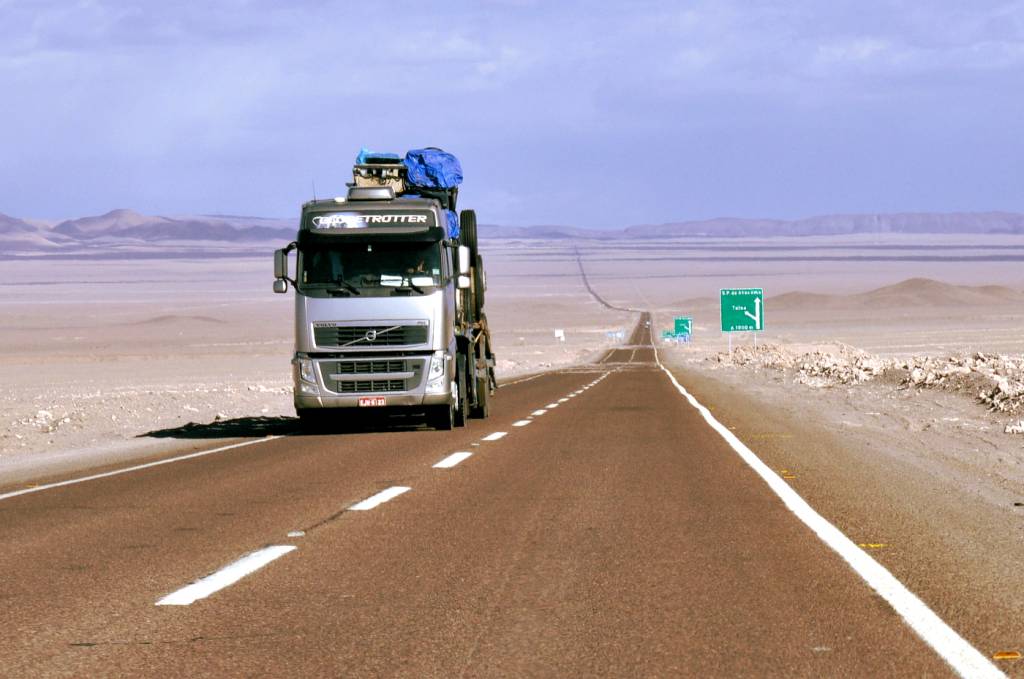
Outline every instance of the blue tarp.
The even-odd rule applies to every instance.
[[[447,229],[446,230],[449,238],[456,239],[460,237],[460,221],[457,213],[452,210],[444,210],[447,224]],[[418,199],[422,196],[416,195],[411,195],[408,194],[397,197],[400,199]]]
[[[374,160],[386,160],[399,161],[402,159],[398,154],[372,151],[364,147],[362,148],[357,156],[356,163],[359,164],[365,164],[369,161]]]
[[[403,162],[407,169],[407,181],[409,185],[427,188],[452,189],[462,183],[463,177],[460,161],[452,154],[436,149],[416,149],[408,151]]]
[[[448,229],[447,229],[449,238],[455,239],[459,238],[460,232],[460,222],[457,214],[452,210],[445,210],[448,224]]]

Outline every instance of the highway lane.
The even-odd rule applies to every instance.
[[[13,675],[286,675],[499,676],[505,675],[706,676],[946,676],[951,670],[842,560],[800,522],[683,399],[657,365],[645,316],[625,347],[612,350],[591,368],[542,375],[501,389],[493,418],[452,433],[413,431],[287,437],[208,456],[0,501],[2,667]],[[161,598],[263,546],[296,547],[248,576],[187,606],[156,606]],[[407,489],[363,512],[347,509],[392,487]]]

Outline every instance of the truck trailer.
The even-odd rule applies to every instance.
[[[371,412],[422,415],[433,428],[445,430],[464,425],[469,417],[487,418],[496,387],[493,352],[484,306],[486,279],[476,237],[476,218],[474,210],[456,211],[457,190],[462,178],[458,160],[439,149],[421,149],[399,156],[361,152],[353,169],[353,178],[344,196],[310,201],[302,205],[297,239],[275,253],[275,293],[295,292],[295,348],[292,362],[295,412],[304,424],[345,423]]]

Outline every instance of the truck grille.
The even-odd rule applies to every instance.
[[[337,363],[335,374],[353,375],[379,373],[384,373],[405,372],[407,369],[407,362],[403,360],[375,360],[371,361],[342,361]]]
[[[373,326],[340,326],[314,327],[314,341],[318,347],[341,347],[345,346],[364,347],[380,347],[418,345],[426,343],[428,339],[428,327],[424,325],[402,325],[398,326],[377,325]]]
[[[337,382],[337,393],[363,393],[396,392],[405,391],[406,380],[363,380],[359,381],[353,381]]]
[[[403,359],[389,358],[391,359],[349,360],[326,360],[318,362],[324,384],[329,391],[340,394],[374,393],[411,391],[417,388],[422,381],[427,358],[411,358]]]

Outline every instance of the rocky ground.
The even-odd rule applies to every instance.
[[[809,346],[790,346],[770,344],[756,347],[742,346],[729,352],[719,352],[705,360],[718,366],[776,371],[797,384],[819,389],[877,381],[911,393],[934,389],[946,391],[973,400],[991,412],[1014,416],[1024,411],[1024,357],[980,353],[940,357],[930,356],[917,356],[905,359],[880,357],[843,344]],[[1006,433],[1024,433],[1024,420],[1009,421],[1004,428]]]

